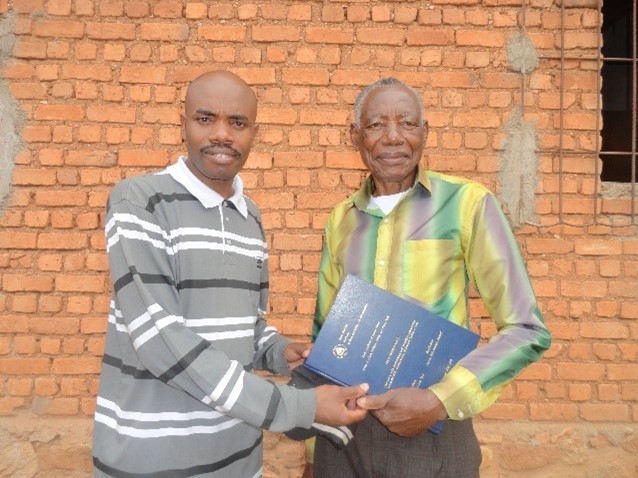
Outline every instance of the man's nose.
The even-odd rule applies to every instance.
[[[392,144],[402,143],[404,139],[402,131],[398,123],[388,123],[385,127],[384,136],[387,142],[389,142]]]
[[[208,138],[211,143],[232,143],[233,139],[231,127],[230,125],[222,121],[215,121],[210,127],[208,135]]]

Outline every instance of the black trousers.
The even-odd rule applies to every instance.
[[[390,432],[373,417],[368,417],[353,429],[355,439],[345,448],[338,450],[325,438],[318,436],[316,441],[314,461],[314,478],[478,478],[481,461],[481,451],[471,420],[457,421],[446,420],[442,430],[438,436],[426,431],[415,437],[409,438],[400,437]]]

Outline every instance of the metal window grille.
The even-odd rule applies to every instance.
[[[637,61],[637,16],[638,0],[622,0],[622,7],[631,7],[626,29],[627,53],[620,56],[605,56],[603,41],[603,7],[605,2],[614,2],[614,0],[592,0],[588,10],[597,12],[597,41],[595,47],[581,49],[570,47],[566,44],[567,18],[579,5],[587,7],[587,2],[560,0],[560,37],[558,49],[542,51],[538,58],[545,63],[545,67],[552,72],[558,69],[559,97],[558,124],[557,129],[558,143],[553,147],[538,149],[539,156],[551,158],[552,173],[558,173],[557,209],[556,214],[542,222],[543,227],[558,224],[582,226],[596,224],[623,227],[637,224],[637,193],[636,189],[637,167]],[[594,142],[589,149],[567,146],[565,142],[571,130],[565,121],[570,112],[566,100],[570,86],[566,84],[566,74],[577,64],[581,66],[588,63],[596,67],[595,106],[595,125],[593,129]],[[620,148],[614,146],[619,143],[605,141],[606,134],[613,132],[618,123],[605,113],[605,103],[610,96],[619,93],[614,84],[603,87],[604,69],[610,67],[623,71],[626,82],[624,86],[629,111],[622,124],[624,137]],[[570,172],[566,171],[565,162],[573,163],[579,160],[593,164],[593,171],[583,170],[591,176],[588,180],[591,186],[584,192],[580,189],[577,196],[565,190],[565,181]],[[603,169],[605,162],[623,161],[625,165],[624,175],[619,181],[617,175],[606,181]],[[587,214],[575,212],[571,206],[578,201],[592,205]],[[521,23],[525,29],[527,6],[527,0],[522,0]],[[521,84],[521,102],[524,101],[527,84],[524,74]],[[606,124],[603,116],[607,116]]]

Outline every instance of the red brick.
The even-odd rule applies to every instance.
[[[184,8],[184,17],[188,19],[199,19],[207,17],[207,6],[203,3],[187,3]]]
[[[308,336],[312,330],[312,320],[308,319],[304,320],[304,319],[295,318],[297,319],[286,319],[283,324],[282,331],[283,334],[294,336]]]
[[[101,358],[97,357],[92,358],[54,358],[51,367],[51,373],[56,374],[70,375],[75,374],[100,373]]]
[[[49,276],[39,275],[4,274],[2,281],[3,288],[5,292],[39,291],[40,292],[49,292],[53,290],[53,278]]]
[[[80,206],[86,204],[87,193],[83,191],[61,190],[55,191],[37,191],[35,194],[35,204],[39,206],[51,206],[55,207],[64,206]]]
[[[189,28],[187,24],[161,23],[145,23],[140,26],[141,39],[149,41],[184,41],[188,39],[189,35]]]
[[[566,280],[561,282],[560,291],[562,295],[569,297],[593,297],[602,298],[607,296],[609,288],[607,282],[603,281]]]
[[[149,167],[160,167],[168,165],[169,159],[168,155],[166,151],[150,151],[146,149],[142,150],[120,150],[118,153],[118,164],[121,166]]]
[[[41,415],[68,416],[77,414],[79,410],[79,401],[75,398],[35,398],[31,405],[31,411],[36,414]]]
[[[347,18],[348,22],[355,23],[359,23],[367,21],[370,17],[370,8],[367,6],[361,5],[352,5],[347,7]]]
[[[350,117],[350,112],[347,110],[301,110],[300,122],[301,124],[322,125],[347,125]]]
[[[297,122],[297,112],[291,109],[263,108],[258,109],[257,123],[262,124],[283,124],[292,125]]]
[[[297,152],[278,152],[276,151],[274,155],[274,161],[273,166],[277,168],[319,168],[323,166],[323,153],[317,152],[307,152],[303,151]]]
[[[36,342],[34,337],[29,337],[19,336],[14,338],[14,348],[16,353],[21,354],[34,354],[36,351]]]
[[[164,84],[166,81],[166,67],[142,66],[122,66],[120,73],[120,82],[125,83],[159,84]]]
[[[163,18],[179,18],[182,16],[183,4],[182,2],[172,1],[160,1],[154,8],[153,13],[157,16]]]
[[[581,336],[587,338],[593,338],[598,339],[600,338],[609,339],[629,338],[629,333],[627,325],[620,323],[599,321],[601,322],[585,322],[581,324]]]
[[[11,63],[6,66],[4,72],[4,77],[8,79],[32,79],[34,72],[34,66],[24,63]]]
[[[628,405],[622,404],[615,404],[585,403],[580,405],[580,415],[584,420],[598,422],[627,422],[630,416]]]
[[[545,421],[571,421],[577,418],[579,406],[575,404],[553,403],[532,403],[530,406],[530,416],[532,420]]]
[[[243,43],[246,39],[246,27],[240,26],[231,26],[214,24],[216,25],[201,25],[197,27],[197,37],[201,40],[206,40],[218,42],[238,42]]]
[[[339,5],[324,5],[321,10],[321,17],[322,21],[327,22],[333,22],[340,23],[344,21],[345,17],[345,12],[343,7]]]
[[[363,163],[359,154],[355,152],[348,152],[326,151],[326,167],[336,169],[358,169],[363,170],[367,169]]]
[[[638,319],[638,303],[634,302],[623,302],[621,305],[620,318]],[[614,315],[609,315],[612,316]]]
[[[98,40],[135,40],[136,27],[135,24],[130,23],[116,23],[112,22],[94,23],[91,22],[86,24],[86,30],[88,38]]]
[[[39,185],[41,186],[46,185],[52,185],[56,184],[56,176],[55,171],[42,169],[19,168],[14,171],[13,176],[12,184],[17,185],[32,185],[34,186]]]
[[[87,246],[87,237],[83,234],[52,233],[41,233],[38,237],[38,248],[41,249],[67,250],[74,249],[85,249]]]
[[[481,78],[480,82],[482,86],[486,88],[503,89],[514,89],[518,86],[520,86],[520,75],[512,73],[488,73],[486,72],[481,74]]]
[[[262,18],[269,20],[283,20],[287,18],[288,10],[288,5],[270,4],[266,3],[261,5],[260,9]]]
[[[18,315],[4,315],[2,320],[0,322],[0,332],[4,334],[26,333],[29,332],[28,320],[26,316]],[[4,350],[4,345],[1,346],[2,350]],[[7,353],[2,351],[1,353]]]
[[[636,377],[638,377],[638,364],[609,364],[607,367],[607,379],[614,381],[635,381]]]
[[[618,241],[597,239],[577,239],[575,242],[575,253],[583,255],[599,255],[603,256],[614,255],[618,255],[622,254],[622,242]]]
[[[307,21],[311,20],[312,16],[312,6],[305,4],[290,4],[288,11],[287,19],[293,21]]]
[[[527,237],[524,242],[526,251],[531,254],[565,254],[573,251],[573,243],[567,240],[550,238],[552,239]]]
[[[44,375],[49,373],[50,367],[50,360],[47,358],[29,358],[26,357],[22,358],[0,358],[0,373],[10,375]]]
[[[297,199],[296,204],[298,209],[312,209],[317,210],[322,209],[330,209],[330,210],[340,202],[346,198],[331,191],[323,191],[321,192],[311,192],[305,193],[301,192],[297,194]]]
[[[456,45],[461,46],[476,46],[502,48],[505,44],[505,36],[503,33],[496,31],[481,31],[460,29],[456,31]]]
[[[350,29],[319,27],[307,27],[305,30],[305,39],[308,43],[331,44],[353,44],[354,40],[354,30]]]
[[[282,80],[284,84],[305,85],[328,85],[330,77],[329,72],[325,69],[315,69],[293,68],[282,68]]]
[[[278,25],[270,25],[260,26],[256,25],[252,27],[251,32],[252,40],[256,42],[277,42],[288,41],[297,42],[301,40],[301,36],[300,29],[297,27]]]
[[[487,418],[496,419],[507,417],[510,419],[525,420],[529,419],[529,413],[526,406],[524,404],[502,403],[497,402],[484,412],[481,415]]]
[[[276,72],[274,68],[232,68],[231,71],[245,81],[250,85],[268,85],[276,83]]]
[[[82,38],[84,35],[85,28],[84,24],[79,22],[59,21],[35,21],[33,25],[33,32],[34,36],[61,38]]]
[[[61,71],[61,77],[65,79],[93,80],[100,81],[112,81],[112,74],[111,67],[106,65],[64,64]]]
[[[50,104],[48,105],[40,105],[36,106],[33,115],[34,119],[41,121],[53,120],[66,121],[81,121],[84,117],[84,110],[83,106],[70,104]]]
[[[175,108],[163,107],[155,108],[147,107],[142,110],[142,119],[144,123],[157,124],[165,124],[180,125],[181,123],[180,116],[181,108]]]
[[[557,378],[562,380],[591,381],[597,381],[603,379],[605,375],[605,366],[597,363],[573,363],[561,362],[557,364],[556,374],[557,372]]]
[[[273,247],[278,250],[284,251],[288,250],[303,251],[321,251],[321,244],[322,240],[320,236],[315,235],[295,234],[285,234],[281,233],[279,234],[275,234],[273,240]]]
[[[392,45],[398,46],[404,44],[405,36],[403,29],[393,28],[358,28],[356,31],[356,38],[359,43],[363,44]]]
[[[26,59],[45,59],[47,56],[47,44],[42,42],[29,42],[24,41],[15,43],[13,49],[12,54],[15,58]]]
[[[17,408],[22,408],[25,403],[25,399],[21,397],[0,397],[0,416],[5,416],[13,414]]]
[[[120,123],[135,123],[136,119],[136,108],[115,106],[99,106],[89,106],[87,109],[87,118],[91,121],[95,122]]]
[[[335,70],[332,74],[330,80],[331,84],[338,85],[353,85],[366,86],[379,79],[379,72],[363,70]]]

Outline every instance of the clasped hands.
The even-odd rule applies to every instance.
[[[333,385],[323,385],[316,388],[317,400],[317,408],[315,420],[320,423],[334,426],[347,425],[360,421],[369,413],[382,423],[388,430],[400,436],[409,437],[415,436],[428,429],[441,420],[447,418],[447,413],[442,403],[434,393],[427,389],[404,388],[394,389],[379,395],[366,395],[368,388],[367,383],[356,386],[344,387]],[[291,369],[303,364],[310,352],[312,344],[292,343],[285,348],[285,357]]]

